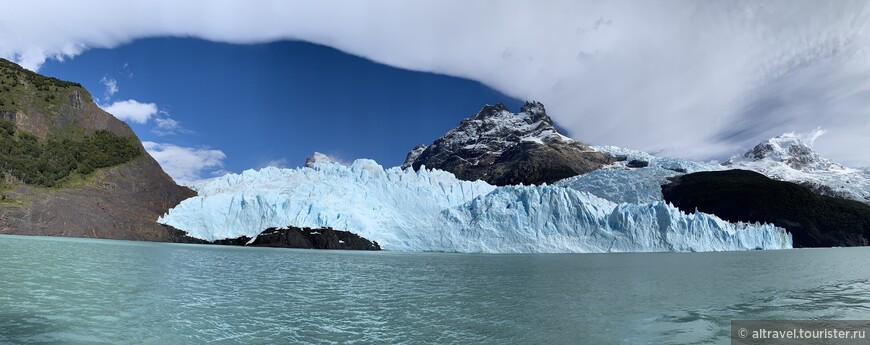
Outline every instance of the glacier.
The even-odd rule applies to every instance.
[[[593,149],[623,160],[589,173],[571,177],[555,182],[555,185],[587,192],[614,202],[639,203],[653,202],[662,199],[660,185],[666,183],[668,178],[686,173],[732,169],[750,170],[763,174],[773,179],[797,183],[819,194],[848,199],[870,204],[870,170],[850,168],[823,157],[811,149],[812,139],[819,135],[814,133],[803,135],[792,132],[780,135],[764,141],[742,155],[732,157],[723,163],[711,162],[697,162],[678,158],[660,157],[645,152],[613,146],[594,146]],[[627,162],[632,160],[647,162],[650,166],[641,168],[628,167]]]
[[[267,168],[226,175],[199,185],[198,196],[186,200],[159,218],[158,222],[186,231],[190,236],[207,240],[255,236],[268,227],[331,227],[352,232],[379,243],[385,250],[505,253],[577,252],[711,251],[792,248],[791,235],[781,228],[765,224],[728,223],[715,216],[699,212],[687,214],[662,201],[623,203],[609,201],[586,192],[555,185],[495,187],[481,181],[462,181],[447,172],[422,168],[417,171],[397,167],[386,169],[371,160],[360,159],[347,166],[331,163],[316,163],[308,167],[293,169]]]
[[[661,185],[668,183],[667,179],[685,173],[691,173],[705,171],[723,170],[722,166],[714,162],[709,163],[697,162],[683,159],[657,156],[644,152],[613,146],[595,146],[593,149],[622,159],[621,160],[603,168],[581,175],[571,177],[555,182],[554,185],[589,193],[607,200],[619,203],[650,203],[662,200]],[[633,160],[649,163],[647,167],[637,168],[628,167],[627,163]]]
[[[660,167],[630,168],[615,166],[610,166],[581,175],[571,177],[557,181],[554,185],[588,193],[604,199],[618,203],[651,203],[663,199],[660,185],[668,183],[668,178],[679,175],[678,172]]]
[[[675,171],[681,171],[685,173],[690,173],[717,170],[722,170],[723,168],[717,161],[701,162],[671,157],[657,156],[646,152],[625,148],[614,146],[592,146],[592,149],[616,157],[621,157],[626,158],[621,162],[617,162],[613,165],[625,167],[627,161],[636,160],[648,162],[650,167],[658,167],[664,169]]]

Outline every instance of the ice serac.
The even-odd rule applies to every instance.
[[[822,132],[817,132],[808,136],[791,133],[787,133],[762,142],[741,156],[733,157],[722,164],[730,169],[741,169],[755,171],[777,180],[797,183],[804,186],[821,195],[850,199],[870,204],[870,176],[864,171],[847,167],[821,156],[811,148],[812,141]]]
[[[317,164],[310,168],[288,169],[268,168],[223,176],[202,186],[197,197],[186,200],[160,218],[159,222],[187,231],[191,236],[207,240],[253,236],[270,227],[329,227],[350,231],[378,243],[386,250],[468,252],[609,252],[645,251],[705,251],[791,248],[791,236],[782,229],[769,225],[729,223],[710,215],[699,213],[688,215],[663,202],[630,205],[611,202],[586,193],[556,186],[518,186],[496,187],[481,181],[464,181],[447,172],[422,168],[416,170],[395,168],[385,169],[371,160],[357,160],[349,167],[333,164]]]
[[[457,206],[474,198],[490,192],[495,188],[483,182],[460,181],[447,172],[422,169],[416,172],[397,168],[385,169],[372,160],[357,160],[349,167],[336,164],[315,164],[311,168],[283,169],[268,167],[258,171],[248,170],[240,174],[228,174],[199,187],[198,197],[186,200],[158,221],[164,224],[175,224],[192,236],[210,241],[218,239],[246,236],[252,237],[267,228],[289,226],[317,228],[324,227],[350,231],[384,245],[412,248],[401,243],[414,236],[415,226],[429,222],[446,208]],[[366,233],[378,233],[377,238],[368,237]]]
[[[506,252],[644,252],[667,251],[720,251],[750,249],[782,249],[791,247],[791,237],[783,229],[770,225],[728,223],[714,216],[702,213],[686,214],[661,201],[645,204],[617,204],[588,194],[554,186],[511,186],[498,189],[461,207],[449,209],[444,213],[448,222],[445,228],[458,228],[462,238],[441,237],[453,241],[445,248],[458,248],[463,251]]]
[[[561,179],[595,170],[613,161],[611,157],[596,151],[585,145],[558,133],[542,104],[537,102],[526,102],[518,113],[511,113],[503,104],[487,105],[475,115],[465,119],[456,127],[417,154],[413,151],[407,156],[416,158],[405,163],[418,170],[422,166],[451,172],[460,179],[472,181],[480,179],[494,185],[537,184],[554,182]]]

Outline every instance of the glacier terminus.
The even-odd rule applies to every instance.
[[[557,185],[526,186],[522,185],[497,187],[482,181],[464,181],[447,172],[422,168],[416,171],[397,167],[385,169],[372,160],[360,159],[347,166],[332,162],[316,163],[297,169],[264,168],[226,175],[197,186],[198,196],[186,200],[160,218],[158,222],[186,231],[190,236],[210,241],[243,236],[255,237],[266,228],[287,226],[310,227],[330,227],[349,231],[378,242],[384,250],[503,253],[713,251],[792,248],[791,236],[784,229],[766,224],[729,223],[715,216],[699,212],[687,214],[654,197],[643,197],[632,203],[607,200],[591,193]]]

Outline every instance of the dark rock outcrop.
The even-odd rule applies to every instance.
[[[315,152],[312,156],[306,158],[304,166],[307,167],[312,167],[316,164],[324,164],[337,163],[341,164],[340,162],[325,154],[319,152]]]
[[[633,168],[642,168],[647,167],[649,166],[649,162],[640,160],[630,160],[626,165],[626,167]]]
[[[662,186],[662,192],[665,200],[686,212],[699,211],[716,215],[728,221],[758,222],[769,223],[787,229],[793,236],[794,247],[866,246],[870,237],[870,206],[856,201],[819,195],[804,187],[794,183],[773,180],[759,173],[742,170],[729,170],[727,171],[703,172],[684,175],[671,178],[671,183]]]
[[[185,199],[194,196],[195,192],[174,182],[136,139],[135,143],[142,152],[137,158],[122,164],[98,170],[78,183],[47,188],[34,186],[14,181],[6,185],[0,204],[0,233],[11,234],[78,237],[176,242],[183,234],[179,230],[168,228],[155,222],[158,217]],[[6,60],[0,59],[0,68],[7,87],[0,96],[5,101],[0,109],[4,119],[14,122],[15,127],[20,131],[32,134],[40,140],[59,139],[103,129],[121,137],[136,137],[128,125],[98,107],[87,91],[78,84],[45,77],[24,69]]]
[[[487,105],[477,114],[464,120],[455,128],[418,153],[420,145],[410,152],[404,166],[411,166],[416,170],[423,166],[447,171],[464,180],[482,180],[494,185],[536,184],[549,183],[595,170],[614,161],[614,158],[594,150],[584,144],[559,134],[540,102],[526,102],[518,113],[510,113],[503,104]]]
[[[382,250],[377,242],[370,241],[351,232],[324,228],[313,229],[309,228],[286,227],[284,228],[270,228],[263,231],[252,241],[250,237],[243,236],[238,238],[219,240],[212,242],[199,242],[195,239],[188,238],[189,243],[207,243],[221,245],[292,248],[315,249],[356,250]]]

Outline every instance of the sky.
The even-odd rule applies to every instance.
[[[851,166],[870,166],[870,120],[870,9],[865,1],[704,1],[676,0],[528,1],[390,0],[317,2],[268,0],[253,2],[228,0],[154,1],[34,1],[6,3],[0,17],[0,55],[43,73],[74,76],[96,94],[116,83],[118,91],[105,100],[108,109],[129,113],[127,120],[155,151],[170,157],[191,153],[224,164],[190,172],[191,177],[285,160],[293,167],[300,158],[296,146],[320,140],[302,151],[319,150],[350,160],[364,154],[391,166],[401,161],[388,151],[406,151],[405,146],[430,141],[484,104],[503,99],[513,109],[523,99],[542,100],[551,116],[571,137],[592,144],[610,144],[691,159],[723,159],[747,149],[767,138],[788,132],[825,134],[815,139],[813,148],[828,157]],[[326,118],[305,129],[285,132],[308,139],[277,147],[274,128],[304,114]],[[412,139],[395,140],[359,133],[378,133],[386,119],[403,121],[401,127]],[[399,77],[420,78],[424,92],[389,85]],[[246,130],[268,130],[271,145],[239,144],[248,140],[262,140],[266,135],[247,137]],[[331,64],[294,69],[303,56]],[[337,113],[341,101],[357,102],[356,113]],[[296,94],[296,102],[286,101],[288,93],[273,93],[275,84]],[[249,104],[273,102],[286,106],[281,119],[274,119],[278,106]],[[253,91],[223,93],[219,82],[245,83],[224,89]],[[231,102],[233,95],[248,94],[252,102]],[[421,98],[408,100],[391,93],[401,91]],[[369,138],[365,141],[337,139],[349,135]],[[134,77],[121,78],[126,62]],[[199,94],[200,90],[213,90],[215,97]],[[343,69],[353,75],[327,75]],[[196,75],[216,69],[220,75]],[[310,109],[295,114],[290,108]]]
[[[223,174],[268,166],[298,167],[317,150],[345,163],[360,158],[371,158],[386,166],[398,166],[414,146],[432,142],[486,104],[503,103],[517,111],[522,103],[477,82],[460,78],[394,68],[323,46],[299,41],[285,41],[245,45],[211,42],[190,38],[144,38],[112,49],[92,49],[65,61],[49,60],[40,67],[41,73],[62,79],[80,82],[104,109],[127,122],[166,171],[179,182],[189,183]]]

